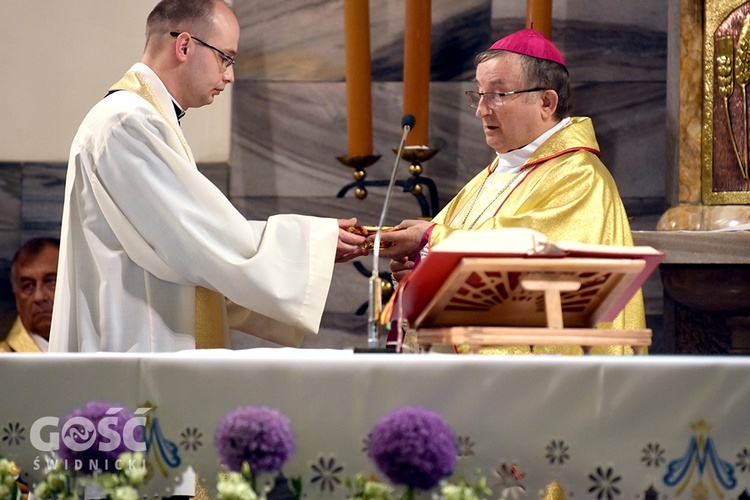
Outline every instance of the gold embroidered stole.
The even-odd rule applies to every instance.
[[[218,292],[196,285],[195,294],[195,328],[196,348],[200,349],[207,348],[224,348],[223,308],[223,298]],[[154,106],[163,117],[173,128],[179,138],[188,158],[193,157],[183,135],[164,110],[150,87],[142,76],[136,72],[130,71],[124,75],[122,79],[111,87],[109,91],[124,90],[137,94]]]
[[[17,317],[6,337],[5,341],[11,352],[37,353],[42,352],[41,350],[34,340],[30,333],[27,332],[20,319],[20,317]],[[0,353],[4,350],[0,348]]]

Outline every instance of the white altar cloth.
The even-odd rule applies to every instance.
[[[207,487],[214,487],[220,464],[212,441],[217,424],[227,412],[246,405],[271,406],[288,416],[295,434],[295,453],[282,470],[287,477],[300,476],[306,498],[345,497],[344,477],[377,472],[364,451],[369,431],[384,414],[403,406],[422,406],[440,414],[457,435],[459,454],[454,475],[469,475],[479,467],[491,486],[503,483],[496,470],[504,464],[518,467],[528,498],[538,498],[540,492],[556,480],[569,498],[647,498],[647,491],[671,498],[703,488],[709,496],[738,498],[750,485],[750,359],[743,357],[644,356],[640,357],[500,357],[484,356],[364,354],[332,350],[256,349],[243,351],[212,350],[165,354],[71,354],[5,355],[0,357],[0,456],[16,460],[29,484],[35,482],[44,470],[44,454],[32,446],[31,430],[35,421],[48,415],[61,418],[90,401],[117,403],[131,410],[152,405],[151,418],[158,420],[162,438],[176,444],[180,464],[172,470],[151,446],[148,461],[159,462],[169,478],[186,465],[193,466]],[[39,437],[49,439],[48,427]]]

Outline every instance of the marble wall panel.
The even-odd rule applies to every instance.
[[[552,13],[553,27],[561,21],[570,19],[589,22],[600,22],[604,20],[610,20],[624,26],[637,26],[657,30],[663,29],[664,10],[666,2],[655,2],[651,0],[630,0],[626,3],[619,0],[598,0],[594,2],[587,0],[553,0],[552,5]],[[493,16],[497,18],[504,17],[525,17],[527,3],[522,1],[492,0]]]
[[[198,166],[199,171],[205,176],[227,196],[229,195],[230,171],[228,163],[205,163]]]
[[[343,104],[345,92],[344,83],[242,82],[236,83],[234,98],[234,115],[231,166],[231,196],[236,197],[277,195],[282,196],[321,196],[334,194],[344,185],[352,181],[350,169],[335,159],[346,154],[346,110]],[[460,81],[431,84],[430,146],[440,150],[436,156],[424,164],[425,176],[439,180],[439,190],[452,196],[466,181],[491,160],[493,152],[485,145],[480,122],[475,118],[462,92],[473,87]],[[368,179],[389,179],[400,135],[402,87],[401,83],[376,83],[373,89],[373,151],[382,158],[366,170]]]
[[[19,199],[9,208],[0,212],[0,217],[5,215],[14,222],[9,226],[21,229],[26,239],[37,236],[59,236],[64,198],[64,190],[67,165],[60,163],[30,163],[28,164],[15,164],[15,168],[9,165],[0,170],[0,179],[7,176],[20,178]],[[228,164],[199,164],[199,170],[224,192],[228,194],[229,178],[229,169]],[[17,170],[19,175],[12,173]]]
[[[643,16],[623,16],[629,23],[642,18],[642,24],[617,25],[611,22],[593,22],[590,15],[584,20],[555,19],[553,36],[566,54],[575,86],[574,111],[594,118],[603,152],[625,197],[663,197],[665,148],[664,121],[666,66],[666,6],[648,8]],[[240,80],[235,84],[231,196],[323,196],[339,181],[341,164],[331,159],[344,153],[346,133],[345,87],[344,83],[288,82],[259,82],[257,76],[240,72]],[[447,2],[433,2],[433,52],[437,45],[442,63],[434,61],[430,103],[430,145],[442,151],[425,165],[426,173],[437,181],[443,203],[492,156],[484,145],[479,123],[464,104],[462,92],[472,86],[473,67],[469,57],[495,39],[524,26],[524,18],[502,16],[504,9],[495,2],[489,31],[486,18],[489,6],[487,2],[461,2],[461,8]],[[390,151],[398,139],[402,86],[398,81],[373,84],[374,146],[376,154]],[[399,43],[391,25],[384,32],[395,40],[390,44],[373,43],[373,52],[391,50],[392,55],[374,58],[393,63],[374,64],[375,79],[400,79],[400,71],[387,69],[400,65]],[[391,20],[403,15],[393,2],[383,2],[372,8],[373,25],[391,8]],[[287,36],[287,46],[300,46],[299,34],[276,32],[262,43],[284,46],[280,39]],[[368,170],[369,178],[387,178],[390,165],[386,155]],[[311,15],[331,14],[330,3],[307,5],[303,9]],[[255,6],[237,5],[240,16],[248,16]],[[580,15],[581,9],[571,0],[565,8]],[[447,53],[462,54],[466,66]],[[453,82],[436,81],[436,73]],[[323,22],[316,30],[334,27]],[[264,13],[277,22],[282,22],[270,12]]]
[[[636,26],[621,25],[610,22],[587,22],[572,20],[555,21],[553,25],[552,39],[564,55],[573,82],[594,81],[602,82],[625,81],[645,81],[666,82],[667,30],[666,3],[663,10],[664,23],[660,31]],[[495,21],[495,26],[501,27],[506,26],[513,20],[501,20]],[[506,28],[506,32],[513,31]]]
[[[274,83],[241,81],[235,84],[235,94],[240,94],[233,99],[233,128],[231,153],[232,181],[230,192],[231,196],[267,196],[273,194],[287,196],[292,193],[315,196],[334,193],[332,186],[336,184],[345,168],[334,159],[346,152],[346,136],[339,131],[346,128],[345,120],[343,84],[315,83]]]
[[[600,83],[591,82],[573,86],[573,110],[576,115],[590,116],[593,121],[604,162],[612,173],[623,198],[663,198],[665,189],[666,137],[665,127],[666,119],[666,90],[664,84],[659,82],[641,82],[620,81]]]
[[[238,79],[250,78],[261,80],[326,80],[339,78],[343,73],[343,3],[334,1],[310,2],[295,0],[240,0],[232,3],[241,25],[240,49],[235,70]]]
[[[66,168],[66,164],[28,164],[23,166],[23,188],[22,227],[27,232],[45,233],[45,235],[59,236],[62,214]]]
[[[18,164],[4,163],[0,163],[0,229],[6,229],[19,228],[21,221],[21,193],[22,165]]]
[[[236,78],[265,81],[343,81],[345,74],[345,53],[343,0],[326,0],[315,2],[305,2],[298,0],[235,0],[233,6],[241,24],[240,52],[236,68]],[[432,0],[432,81],[446,81],[470,68],[468,57],[484,47],[489,37],[491,5],[490,0]],[[403,63],[404,14],[404,0],[372,0],[370,4],[370,31],[373,80],[378,81],[401,80]]]
[[[3,339],[11,327],[17,315],[17,313],[12,294],[6,298],[4,295],[0,303],[0,339]],[[5,279],[4,275],[2,279]]]
[[[10,280],[10,266],[13,256],[18,248],[25,240],[22,236],[20,230],[0,230],[0,302],[10,302],[13,298]],[[2,330],[0,330],[0,336],[2,336]]]
[[[379,220],[385,197],[385,187],[370,187],[368,191],[368,196],[363,200],[356,199],[351,191],[341,198],[333,196],[324,196],[260,197],[232,198],[232,202],[246,218],[254,220],[264,220],[275,214],[287,214],[291,213],[322,217],[342,218],[347,219],[353,217],[357,218],[359,224],[366,225],[376,225]],[[414,219],[421,216],[421,209],[419,203],[411,193],[407,193],[396,186],[391,198],[390,203],[384,226],[395,225],[405,219]]]
[[[230,194],[234,198],[280,196],[285,197],[332,196],[351,180],[351,170],[334,159],[344,153],[346,140],[345,109],[338,104],[344,92],[342,83],[280,83],[239,82],[235,92]],[[659,198],[664,196],[664,164],[666,160],[665,113],[665,87],[659,82],[587,82],[573,87],[574,114],[592,116],[605,163],[611,170],[624,198]],[[485,145],[480,123],[466,103],[463,92],[472,86],[458,81],[431,84],[429,145],[441,151],[424,165],[424,175],[436,181],[442,206],[472,177],[492,159],[494,153]],[[397,83],[383,83],[374,85],[374,151],[382,156],[378,162],[367,169],[368,180],[389,179],[394,157],[392,152],[399,140],[400,96],[394,93],[401,85]],[[399,179],[407,177],[406,165],[400,165]]]

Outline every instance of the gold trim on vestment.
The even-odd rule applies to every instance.
[[[19,317],[17,317],[12,326],[4,341],[0,342],[0,352],[38,353],[43,352],[39,347],[31,335],[24,327]]]

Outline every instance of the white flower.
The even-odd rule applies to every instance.
[[[471,488],[465,485],[457,485],[446,483],[442,483],[440,488],[441,496],[444,500],[478,500],[479,497],[476,494]]]
[[[394,497],[394,488],[390,485],[374,481],[368,481],[364,483],[363,498],[374,500],[387,500]]]
[[[37,485],[34,491],[34,495],[39,498],[45,500],[51,498],[52,494],[49,487],[45,481]]]
[[[136,489],[131,486],[121,486],[116,488],[112,495],[112,500],[139,500],[139,495]]]
[[[140,485],[144,480],[148,472],[146,467],[145,458],[142,452],[137,452],[133,453],[124,453],[119,456],[120,464],[123,473],[129,481],[131,485],[136,486]]]
[[[230,472],[228,473],[220,473],[217,484],[218,498],[221,500],[257,500],[258,498],[256,494],[252,489],[247,481],[238,472]]]

